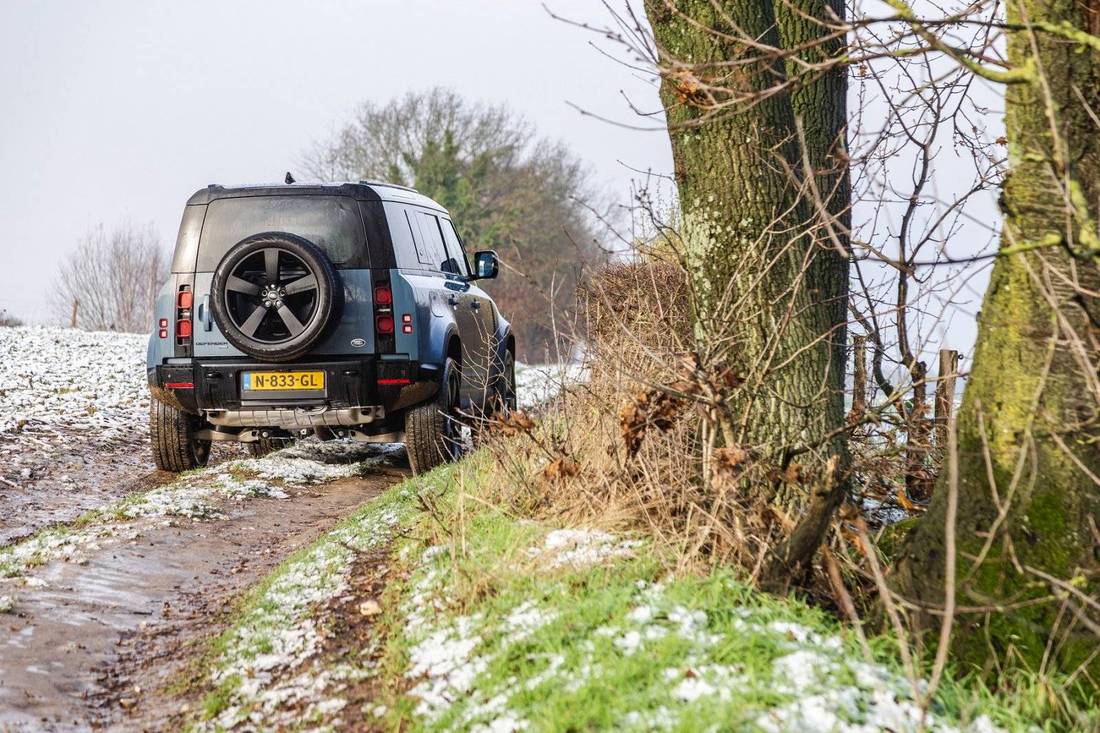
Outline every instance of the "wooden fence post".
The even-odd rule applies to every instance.
[[[941,349],[939,353],[939,363],[938,376],[935,397],[935,441],[940,454],[946,449],[948,424],[954,409],[954,405],[959,356],[957,350]]]
[[[909,412],[907,423],[906,448],[906,489],[910,498],[920,502],[927,502],[931,497],[934,486],[934,476],[925,462],[930,450],[931,427],[928,415],[927,392],[927,364],[918,360],[910,369],[913,378],[912,393],[912,406]]]
[[[866,410],[867,392],[866,347],[866,336],[857,334],[853,339],[854,362],[853,375],[853,393],[852,404],[849,416],[850,422],[861,418]]]

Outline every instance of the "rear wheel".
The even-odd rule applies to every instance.
[[[261,438],[258,440],[245,443],[246,449],[251,457],[264,457],[286,446],[286,441],[280,441],[269,438]]]
[[[498,407],[506,413],[517,409],[517,394],[515,368],[515,356],[509,349],[506,353],[504,367],[498,385]]]
[[[152,398],[150,402],[150,436],[153,455],[156,466],[161,470],[180,472],[202,467],[206,465],[209,459],[211,442],[197,438],[201,425],[199,418]]]
[[[459,412],[459,387],[461,383],[461,372],[459,364],[453,358],[447,358],[443,370],[440,387],[434,400],[408,410],[405,417],[406,448],[414,474],[422,474],[443,463],[456,460],[461,454],[461,422]]]

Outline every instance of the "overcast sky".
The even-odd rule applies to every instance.
[[[668,139],[662,132],[632,132],[580,114],[567,103],[633,123],[620,91],[650,110],[658,106],[655,86],[591,48],[595,36],[551,18],[539,0],[366,0],[310,2],[279,0],[221,2],[4,0],[0,4],[0,164],[0,308],[34,323],[50,320],[47,292],[60,260],[91,227],[127,221],[153,225],[167,247],[172,244],[186,197],[204,185],[281,180],[315,139],[326,137],[363,100],[383,101],[405,92],[443,84],[475,99],[506,103],[535,123],[541,133],[567,142],[619,196],[627,197],[633,169],[671,170]],[[546,0],[559,14],[602,24],[608,15],[596,0]]]

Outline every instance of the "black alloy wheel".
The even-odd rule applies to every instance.
[[[247,238],[230,250],[215,272],[212,297],[214,315],[228,341],[245,353],[270,361],[288,361],[303,354],[324,335],[330,323],[337,319],[342,301],[342,291],[336,270],[323,251],[305,239],[285,233],[266,233]]]

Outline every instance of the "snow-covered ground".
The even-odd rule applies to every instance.
[[[101,501],[125,493],[126,479],[140,476],[151,468],[148,447],[148,393],[144,369],[146,336],[141,335],[38,327],[18,328],[0,327],[0,497],[4,516],[0,516],[0,540],[11,540],[47,523],[68,519]]]
[[[104,441],[127,435],[134,429],[145,430],[148,395],[145,373],[146,335],[50,328],[0,328],[0,436],[51,440],[58,434],[93,431]]]
[[[584,369],[581,365],[574,363],[559,365],[548,364],[530,365],[517,362],[515,366],[516,372],[517,403],[520,408],[529,409],[547,401],[561,391],[563,387],[584,379]]]

